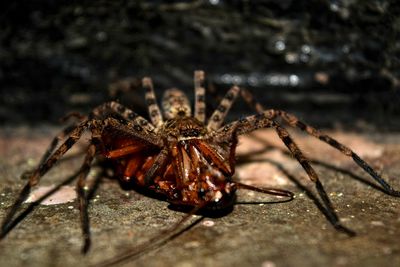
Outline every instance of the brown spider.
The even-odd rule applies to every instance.
[[[108,102],[96,108],[86,117],[82,117],[78,122],[62,131],[53,141],[41,161],[37,169],[30,175],[29,180],[22,190],[3,221],[0,234],[2,238],[17,224],[12,220],[20,206],[40,179],[80,138],[85,130],[91,131],[91,138],[84,161],[78,173],[77,190],[84,241],[83,252],[88,251],[90,244],[90,234],[87,208],[90,195],[85,188],[85,180],[95,156],[100,155],[110,160],[114,165],[116,176],[124,182],[131,183],[164,196],[169,202],[178,205],[191,207],[191,212],[175,226],[179,225],[190,215],[202,209],[223,209],[233,205],[236,190],[242,188],[285,197],[292,199],[294,194],[286,190],[271,188],[259,188],[243,184],[233,179],[235,168],[235,152],[238,136],[249,133],[257,129],[271,127],[275,129],[279,137],[302,166],[315,186],[324,206],[324,214],[335,228],[350,235],[355,235],[352,231],[341,225],[329,199],[315,171],[289,135],[286,129],[275,120],[280,117],[291,126],[296,127],[325,142],[350,157],[379,183],[387,194],[399,197],[400,192],[395,190],[376,173],[369,165],[350,149],[312,127],[305,124],[292,115],[280,110],[266,110],[256,102],[249,92],[234,85],[228,92],[210,118],[206,121],[205,104],[204,71],[194,71],[195,103],[193,117],[188,100],[184,93],[176,89],[170,89],[165,92],[162,100],[163,116],[156,101],[152,82],[150,78],[144,78],[142,84],[146,92],[145,96],[150,118],[150,122],[117,102]],[[257,110],[257,114],[223,125],[224,119],[238,95]],[[56,150],[58,141],[66,139]]]

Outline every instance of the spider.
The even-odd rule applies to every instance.
[[[234,205],[236,189],[246,189],[293,199],[293,193],[284,189],[254,187],[235,180],[235,152],[239,136],[250,133],[261,128],[273,128],[293,156],[301,165],[315,186],[324,206],[325,215],[334,228],[350,235],[356,234],[341,224],[330,200],[312,166],[285,129],[277,120],[281,119],[290,126],[295,127],[323,141],[352,159],[384,188],[385,193],[400,198],[400,192],[395,190],[384,180],[363,160],[349,148],[314,128],[300,121],[293,115],[281,110],[265,109],[254,99],[250,92],[237,86],[231,87],[210,117],[206,121],[205,89],[204,85],[205,75],[203,71],[194,71],[195,102],[193,116],[188,99],[184,93],[176,88],[165,91],[162,100],[162,112],[156,100],[152,80],[146,76],[142,81],[150,120],[144,118],[117,102],[108,102],[97,107],[87,116],[83,116],[76,122],[62,131],[53,140],[36,169],[30,175],[29,179],[10,208],[2,223],[0,236],[4,237],[15,224],[13,220],[17,211],[28,196],[32,187],[38,184],[40,180],[54,165],[81,137],[85,131],[90,131],[91,136],[84,161],[77,174],[77,191],[84,242],[82,250],[85,254],[90,246],[90,236],[88,206],[90,194],[85,186],[86,178],[93,161],[97,156],[106,158],[113,163],[116,177],[125,183],[132,183],[140,188],[144,188],[163,196],[172,204],[191,208],[189,214],[176,225],[180,224],[190,215],[200,210],[222,210]],[[247,103],[256,109],[258,113],[226,124],[223,121],[238,95],[242,97]],[[62,144],[58,146],[59,140],[65,140]]]

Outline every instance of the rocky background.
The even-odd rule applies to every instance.
[[[2,4],[0,19],[0,123],[19,124],[55,123],[68,111],[87,112],[96,105],[110,99],[109,84],[131,76],[136,82],[145,75],[153,76],[159,95],[166,87],[177,86],[191,93],[193,70],[204,69],[215,95],[221,95],[233,83],[250,88],[265,106],[293,111],[306,121],[321,127],[342,127],[354,129],[400,130],[399,86],[400,58],[400,6],[396,0],[377,1],[349,0],[314,0],[306,1],[284,0],[249,1],[244,0],[228,1],[219,0],[183,1],[90,1],[82,2],[38,0],[29,2],[11,1]],[[137,111],[143,112],[143,93],[136,89],[132,95],[120,94],[111,96],[131,105]],[[251,111],[242,104],[238,104],[234,116],[239,116]],[[208,99],[213,104],[215,96]]]

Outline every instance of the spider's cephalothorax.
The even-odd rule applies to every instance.
[[[319,208],[335,228],[350,235],[355,235],[352,231],[342,226],[330,200],[321,183],[316,172],[286,130],[276,119],[281,119],[290,126],[297,128],[321,140],[351,158],[377,182],[385,193],[399,198],[400,192],[395,190],[373,169],[353,151],[329,136],[300,121],[293,115],[281,110],[265,109],[244,89],[233,86],[225,95],[217,108],[207,120],[205,116],[205,102],[204,71],[196,71],[194,80],[195,100],[193,115],[187,98],[184,93],[176,89],[167,90],[162,101],[163,116],[157,103],[151,79],[143,78],[143,86],[146,91],[146,100],[150,118],[150,122],[117,102],[109,102],[99,106],[92,111],[89,116],[79,116],[80,120],[57,135],[42,158],[37,168],[31,173],[28,180],[4,219],[1,228],[0,237],[4,237],[20,220],[20,216],[14,217],[34,186],[39,182],[41,177],[79,140],[86,129],[91,131],[91,139],[84,162],[73,178],[78,177],[77,186],[80,214],[84,239],[83,253],[89,250],[90,242],[88,208],[89,199],[96,187],[86,188],[86,178],[96,155],[101,154],[113,162],[118,178],[126,182],[130,182],[163,195],[172,203],[193,207],[190,213],[172,228],[171,233],[192,214],[203,208],[221,209],[232,203],[236,189],[246,189],[286,197],[293,200],[293,194],[286,190],[271,188],[261,188],[243,184],[233,177],[235,165],[235,152],[238,136],[251,132],[260,128],[273,128],[293,156],[301,165],[315,186],[321,200]],[[223,120],[239,93],[248,104],[256,109],[258,113],[224,125]],[[65,141],[58,146],[60,140]]]

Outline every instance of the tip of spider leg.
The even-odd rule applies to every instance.
[[[90,248],[91,244],[91,240],[89,239],[85,239],[85,241],[81,249],[81,253],[84,255],[86,255],[88,252]]]
[[[344,233],[349,237],[355,237],[357,235],[356,232],[340,224],[336,224],[338,225],[334,225],[334,226],[336,229],[337,230]]]
[[[0,233],[0,240],[2,240],[7,235],[10,230],[10,223],[6,223],[5,225],[4,222],[1,226]]]

